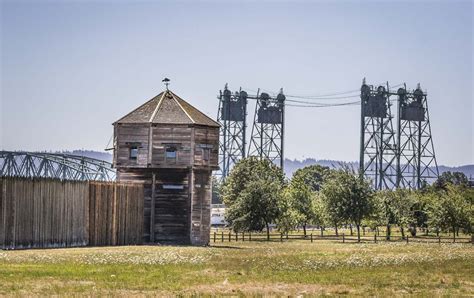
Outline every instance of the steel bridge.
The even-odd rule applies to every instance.
[[[116,176],[115,169],[112,168],[112,164],[108,162],[88,157],[68,154],[56,153],[30,152],[16,151],[0,151],[0,177],[25,177],[34,178],[38,177],[47,178],[55,178],[63,180],[78,180],[83,181],[87,180],[108,181],[114,181]]]

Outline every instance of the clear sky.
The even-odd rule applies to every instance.
[[[413,89],[419,81],[428,92],[429,108],[438,163],[452,165],[474,163],[473,48],[473,5],[471,1],[429,1],[327,2],[305,1],[294,2],[220,1],[213,2],[109,1],[1,1],[1,96],[0,147],[7,150],[51,150],[84,149],[103,150],[112,135],[112,122],[163,90],[161,79],[166,76],[171,79],[171,89],[213,118],[217,115],[217,94],[227,81],[233,90],[242,87],[254,90],[260,88],[276,91],[282,86],[286,93],[313,95],[359,89],[363,76],[372,84],[388,81],[393,85],[405,82]],[[286,158],[308,157],[354,161],[358,159],[360,111],[358,106],[314,109],[287,108]],[[249,110],[249,123],[253,117],[253,106]]]

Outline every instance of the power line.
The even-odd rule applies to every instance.
[[[285,106],[292,107],[317,108],[331,107],[344,106],[351,106],[360,105],[360,101],[355,101],[353,102],[349,102],[333,104],[302,104],[304,105],[298,104],[285,104]]]
[[[293,95],[289,94],[285,94],[286,97],[295,98],[307,99],[324,100],[344,99],[359,97],[360,97],[360,94],[356,94],[352,95],[335,97],[319,97],[301,96]]]

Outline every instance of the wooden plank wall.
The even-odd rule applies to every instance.
[[[136,244],[141,243],[143,228],[143,186],[139,184],[107,183],[72,181],[63,181],[52,179],[4,178],[0,179],[0,248],[7,249],[60,247],[68,247],[92,245],[113,245]],[[91,233],[101,241],[90,241]],[[99,192],[91,193],[90,189],[95,189],[100,188]],[[100,230],[100,237],[96,234]]]
[[[148,243],[153,242],[189,244],[190,206],[190,190],[189,179],[190,169],[120,169],[117,172],[117,179],[121,182],[139,181],[144,184],[144,225],[143,242]],[[164,189],[164,185],[182,186],[182,189]],[[155,175],[155,192],[153,197],[153,175]],[[152,212],[154,220],[152,224]]]
[[[190,170],[172,170],[170,169],[165,172],[156,172],[155,196],[152,199],[154,200],[154,223],[152,224],[155,241],[163,243],[167,242],[189,244],[189,238],[190,212],[189,178]],[[182,187],[182,189],[166,189],[166,185],[171,186]]]
[[[124,245],[135,244],[141,244],[143,235],[144,201],[143,185],[135,183],[113,183],[91,182],[89,186],[90,199],[89,204],[89,214],[90,222],[88,242],[90,246]]]
[[[208,166],[214,168],[218,167],[218,161],[219,139],[219,128],[209,127],[196,127],[194,130],[194,146],[196,146],[194,156],[194,166]],[[202,145],[210,145],[213,147],[210,150],[209,160],[203,160],[203,152]]]
[[[192,190],[191,215],[191,244],[196,245],[208,245],[210,240],[210,234],[211,202],[211,193],[212,185],[211,172],[207,171],[194,171],[193,175],[194,177],[194,186]]]
[[[188,166],[192,164],[191,156],[192,158],[192,127],[185,125],[154,125],[152,129],[152,151],[151,162],[153,167],[165,167]],[[176,160],[167,160],[165,157],[165,150],[166,144],[179,144],[177,152],[177,156]]]
[[[150,124],[130,124],[124,125],[120,124],[115,127],[115,135],[117,143],[115,153],[116,157],[115,162],[115,166],[120,167],[147,167],[148,163]],[[130,159],[130,147],[132,146],[138,146],[138,154],[137,159]]]
[[[88,206],[87,202],[88,190],[86,182],[70,181],[60,181],[49,179],[5,178],[1,178],[1,218],[0,247],[7,249],[13,249],[47,247],[64,247],[83,246],[87,244],[87,223]]]
[[[128,182],[142,183],[144,186],[144,221],[143,242],[150,242],[150,223],[151,214],[152,182],[152,175],[153,171],[150,169],[117,169],[117,179],[119,183]]]

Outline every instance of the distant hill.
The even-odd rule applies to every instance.
[[[112,162],[112,154],[108,152],[102,152],[90,150],[75,150],[71,151],[57,151],[57,153],[61,153],[87,157],[106,161],[108,162]]]
[[[284,170],[287,177],[291,177],[296,170],[307,166],[316,164],[333,168],[340,168],[343,166],[347,166],[356,170],[358,169],[358,161],[353,161],[349,162],[333,160],[319,160],[312,158],[307,158],[303,160],[293,159],[295,160],[285,159],[284,166]],[[75,150],[71,151],[63,151],[60,153],[66,153],[76,155],[89,157],[107,161],[112,163],[112,154],[108,152],[103,152],[88,150]],[[439,168],[440,174],[447,171],[456,172],[460,172],[464,173],[468,177],[474,177],[474,165],[465,165],[457,167],[453,167],[441,165],[437,168]]]
[[[357,171],[358,167],[358,162],[348,162],[332,160],[317,160],[313,158],[306,158],[308,159],[301,160],[293,159],[295,160],[285,159],[284,164],[284,170],[287,177],[291,177],[295,171],[301,168],[312,165],[319,165],[328,167],[334,169],[339,169],[346,166]]]
[[[344,165],[356,170],[358,169],[358,162],[354,161],[353,162],[349,162],[330,160],[317,160],[312,158],[308,158],[303,160],[292,160],[286,159],[284,164],[285,168],[285,173],[288,177],[292,176],[293,172],[300,168],[316,164],[333,168],[340,168]],[[456,172],[460,172],[464,173],[468,177],[474,177],[474,165],[465,165],[457,167],[452,167],[443,165],[439,165],[438,167],[440,174],[447,171]]]

